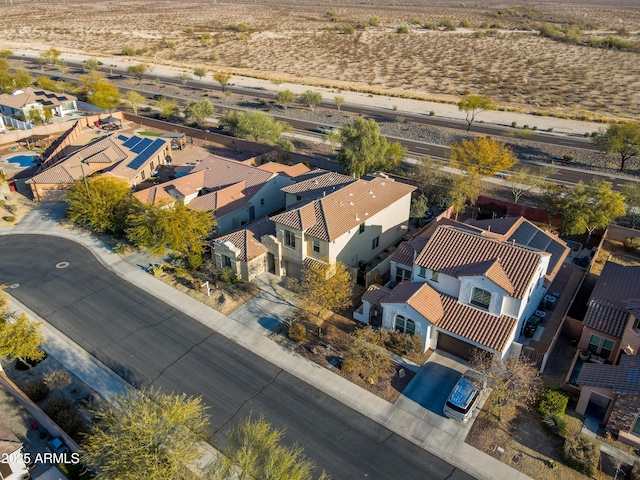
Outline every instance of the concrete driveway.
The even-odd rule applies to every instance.
[[[282,287],[279,283],[282,279],[272,274],[268,273],[264,273],[255,278],[252,282],[260,288],[260,292],[230,314],[228,316],[232,319],[242,324],[263,335],[267,335],[271,332],[276,331],[281,322],[292,314],[296,308],[294,302],[296,301],[295,295]]]

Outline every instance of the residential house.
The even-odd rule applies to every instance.
[[[401,244],[391,257],[391,282],[386,286],[372,285],[363,296],[362,304],[354,314],[355,319],[373,326],[420,335],[425,350],[439,348],[468,360],[476,347],[504,358],[521,333],[526,321],[538,307],[549,283],[570,250],[556,237],[521,219],[515,219],[506,224],[483,228],[443,218],[430,223],[411,240]],[[547,239],[543,242],[540,237],[539,247],[545,246],[549,251],[531,246],[531,240],[541,234]]]
[[[231,267],[243,280],[249,280],[262,271],[270,271],[279,276],[300,276],[304,266],[313,262],[344,263],[354,275],[360,262],[365,262],[383,253],[384,249],[400,240],[406,231],[410,205],[410,196],[415,187],[380,177],[369,180],[351,181],[340,189],[311,200],[260,222],[250,224],[240,230],[215,239],[212,245],[217,267]]]
[[[291,206],[319,198],[342,188],[356,181],[355,178],[345,175],[320,169],[314,169],[296,177],[296,183],[282,189],[285,194],[286,207],[290,208]]]
[[[25,463],[23,455],[23,444],[18,438],[4,423],[0,422],[0,479],[5,480],[21,480],[29,477],[29,471]]]
[[[194,209],[215,212],[218,222],[216,231],[220,235],[228,233],[259,218],[283,208],[285,203],[281,188],[292,184],[295,180],[287,174],[282,174],[217,156],[210,156],[200,162],[188,175],[135,193],[136,198],[144,203],[172,205],[176,200]],[[295,171],[305,172],[309,169],[302,164],[302,168],[296,167]]]
[[[23,119],[28,122],[32,117],[34,111],[43,122],[47,117],[44,110],[49,110],[53,116],[57,116],[61,117],[78,112],[77,99],[74,95],[53,92],[46,90],[27,87],[26,89],[15,91],[9,94],[4,94],[0,95],[0,114]]]
[[[340,262],[351,268],[354,275],[361,262],[367,262],[401,239],[406,232],[412,191],[415,187],[386,178],[377,177],[367,181],[362,179],[350,183],[338,190],[270,218],[275,223],[276,235],[262,240],[273,257],[275,275],[300,277],[304,264],[313,261],[333,263]]]
[[[636,425],[640,406],[640,367],[638,363],[640,348],[640,266],[625,266],[612,262],[606,262],[591,294],[583,323],[583,329],[578,345],[578,350],[590,352],[589,362],[584,363],[576,357],[572,371],[578,372],[577,377],[574,372],[575,384],[580,389],[580,395],[576,410],[578,414],[591,416],[606,424],[609,429],[618,434],[619,439],[640,447],[640,425]]]
[[[80,180],[98,172],[122,179],[133,187],[152,175],[159,166],[165,163],[165,159],[170,153],[170,144],[169,140],[158,138],[153,139],[136,135],[130,136],[113,134],[98,139],[52,164],[45,166],[26,182],[31,187],[34,198],[37,202],[59,200],[71,185]]]

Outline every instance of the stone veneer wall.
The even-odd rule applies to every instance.
[[[629,432],[633,426],[640,410],[640,396],[631,394],[620,394],[611,413],[607,427],[612,432],[617,434],[619,432]]]

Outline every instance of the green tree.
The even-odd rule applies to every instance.
[[[428,206],[428,200],[426,196],[422,194],[420,194],[411,199],[413,200],[411,202],[410,216],[414,218],[423,218],[427,210]]]
[[[229,82],[232,76],[232,74],[228,72],[224,71],[218,71],[213,74],[213,80],[219,83],[223,92],[225,91],[226,86]]]
[[[542,384],[541,378],[536,365],[522,358],[510,357],[502,359],[497,355],[493,355],[477,348],[470,361],[471,366],[487,379],[487,387],[492,389],[491,394],[484,407],[488,413],[495,416],[501,423],[505,423],[514,418],[519,408],[527,409],[536,404]]]
[[[184,108],[184,114],[187,119],[193,120],[196,124],[200,125],[204,123],[205,119],[212,116],[215,112],[214,106],[211,103],[207,98],[205,98],[195,101],[191,100],[187,102]]]
[[[323,136],[324,139],[329,142],[329,143],[331,147],[332,153],[335,153],[337,146],[340,144],[341,136],[340,132],[336,129],[334,129],[324,135]]]
[[[481,95],[468,95],[463,97],[461,101],[458,104],[459,111],[465,112],[465,117],[468,124],[467,132],[469,131],[473,122],[478,114],[484,111],[495,110],[497,107],[493,101],[488,98]]]
[[[29,366],[28,360],[42,360],[46,354],[39,346],[46,342],[40,330],[40,323],[31,322],[25,314],[17,316],[9,310],[7,297],[0,289],[0,356],[7,357],[10,359],[18,359]]]
[[[97,84],[93,93],[87,97],[88,102],[108,112],[114,110],[120,103],[120,93],[118,88],[107,81]]]
[[[291,130],[290,125],[286,123],[277,121],[271,116],[265,113],[256,111],[240,112],[232,111],[228,111],[219,117],[219,126],[229,131],[232,135],[243,138],[250,138],[256,141],[262,140],[271,145],[275,145],[280,141],[282,132]]]
[[[344,104],[345,100],[344,96],[340,95],[335,95],[334,98],[334,103],[335,103],[338,110],[339,111],[341,111],[341,106]]]
[[[67,213],[73,223],[89,228],[95,232],[122,235],[126,226],[127,217],[131,208],[131,189],[126,181],[106,175],[99,175],[94,177],[77,181],[71,187],[66,195]]]
[[[588,235],[587,242],[595,229],[605,227],[613,222],[615,218],[625,214],[624,195],[611,190],[611,183],[603,181],[594,181],[587,185],[580,182],[572,189],[566,192],[562,200],[562,212],[563,216],[562,231],[566,234],[581,234],[587,231]]]
[[[313,113],[315,106],[319,105],[322,101],[322,96],[320,92],[310,90],[306,90],[300,97],[300,101],[305,105],[310,108]]]
[[[509,173],[508,183],[514,198],[514,203],[518,203],[522,195],[536,188],[541,188],[550,176],[554,175],[558,170],[554,167],[543,167],[537,172],[527,167],[523,167]]]
[[[163,394],[158,391],[150,390],[141,392],[133,391],[101,403],[95,411],[95,420],[91,430],[83,444],[84,460],[99,469],[96,476],[97,480],[108,479],[135,480],[143,479],[156,480],[177,480],[191,477],[187,470],[190,463],[195,462],[202,454],[197,443],[204,440],[209,423],[209,417],[200,398],[187,397],[186,394],[176,395]]]
[[[21,67],[16,69],[12,77],[12,81],[14,89],[23,89],[27,87],[33,83],[33,80],[29,72],[24,68]]]
[[[169,98],[164,97],[157,101],[156,106],[160,109],[159,116],[164,119],[170,118],[178,114],[179,110],[178,104],[175,99]]]
[[[86,60],[85,60],[82,65],[83,70],[88,71],[95,71],[99,70],[101,63],[101,62],[94,58],[90,58]]]
[[[276,102],[280,104],[284,109],[286,113],[288,106],[295,102],[295,94],[290,90],[286,89],[278,92],[275,96]]]
[[[476,201],[481,191],[481,184],[480,177],[476,174],[470,174],[466,175],[457,175],[451,184],[448,195],[449,203],[452,207],[455,214],[455,218],[457,221],[459,213],[463,212],[468,202],[473,205]]]
[[[128,90],[125,96],[125,99],[131,107],[135,115],[139,114],[138,113],[139,106],[143,104],[146,100],[144,96],[133,90]]]
[[[344,127],[340,133],[341,149],[336,158],[347,174],[359,178],[366,174],[395,167],[399,163],[406,153],[406,148],[402,147],[398,142],[388,143],[386,138],[380,134],[379,125],[372,119],[366,120],[361,117],[356,117],[351,124]]]
[[[154,69],[150,65],[142,63],[138,64],[132,65],[127,68],[127,72],[133,76],[134,78],[138,79],[138,84],[140,84],[145,74],[152,71]]]
[[[215,218],[211,212],[191,209],[181,203],[176,203],[168,209],[166,205],[159,205],[153,206],[134,201],[132,212],[127,219],[128,227],[126,231],[127,238],[136,246],[146,248],[156,255],[162,255],[169,249],[185,254],[200,254],[204,251],[207,237],[211,234],[216,224]]]
[[[0,58],[0,89],[5,92],[11,91],[13,83],[13,78],[10,71],[10,65],[8,61],[4,58]]]
[[[236,477],[240,480],[311,480],[316,467],[314,463],[305,456],[302,448],[295,443],[289,447],[282,445],[285,431],[276,429],[261,416],[255,421],[250,416],[241,423],[230,430],[227,436],[229,446],[225,453],[225,457],[221,458],[218,465],[214,465],[213,472],[206,478],[212,480],[225,480]],[[324,472],[319,476],[320,480],[327,480]],[[236,466],[240,468],[238,472]]]
[[[606,131],[599,132],[594,138],[594,142],[598,148],[608,154],[616,153],[620,155],[620,171],[624,170],[628,160],[637,155],[640,148],[640,124],[635,122],[624,122],[611,124]]]
[[[290,277],[288,281],[288,288],[300,295],[304,301],[304,308],[309,311],[316,310],[318,314],[324,310],[334,311],[349,307],[352,303],[352,296],[354,285],[351,275],[344,264],[340,262],[331,265],[326,263],[315,262],[303,268],[301,280]]]
[[[201,67],[198,67],[193,70],[193,74],[199,78],[199,80],[202,80],[202,78],[206,77],[207,73],[207,71],[205,68]]]
[[[60,58],[62,52],[54,47],[52,47],[45,51],[40,54],[39,60],[42,64],[51,65],[59,65],[65,62]]]
[[[470,174],[480,176],[492,176],[499,172],[510,169],[517,161],[514,152],[504,144],[487,137],[479,137],[472,140],[463,140],[457,143],[451,144],[450,161],[452,167],[460,169]]]
[[[627,210],[626,212],[631,222],[631,227],[634,228],[640,223],[640,183],[636,182],[629,182],[620,189],[621,194],[625,197],[625,201]]]
[[[383,336],[369,328],[357,330],[351,334],[350,346],[343,359],[341,370],[348,373],[356,373],[370,383],[377,383],[379,377],[390,369],[392,361],[391,354],[383,345]]]
[[[192,79],[191,75],[190,75],[186,73],[182,73],[178,75],[175,78],[182,82],[183,86],[186,86],[187,82]]]

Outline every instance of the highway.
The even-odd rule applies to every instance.
[[[9,292],[17,299],[136,387],[159,387],[166,392],[181,392],[202,397],[206,405],[210,406],[212,445],[223,448],[225,433],[233,426],[250,414],[264,414],[266,419],[280,429],[286,427],[286,441],[298,441],[312,459],[334,479],[393,479],[468,480],[472,477],[409,442],[291,375],[207,328],[182,312],[128,283],[101,265],[89,251],[72,241],[55,237],[16,234],[0,237],[0,284],[20,284]],[[55,265],[62,261],[70,262],[69,268],[56,269]]]

